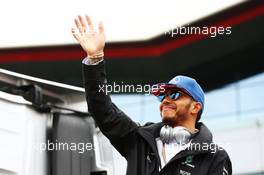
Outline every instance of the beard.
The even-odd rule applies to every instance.
[[[187,105],[183,108],[176,110],[174,114],[170,114],[170,112],[164,112],[163,114],[163,111],[161,112],[162,122],[166,125],[173,127],[178,126],[185,122],[187,119],[188,121],[188,112],[191,105],[192,104],[189,104]]]
[[[176,115],[173,117],[163,116],[162,118],[162,122],[166,125],[173,127],[177,126],[184,122],[186,120],[187,116],[185,115]]]
[[[162,120],[162,122],[166,125],[173,127],[177,125],[178,123],[179,122],[174,119],[169,117],[163,117]]]

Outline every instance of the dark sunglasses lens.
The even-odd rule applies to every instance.
[[[170,99],[176,100],[179,96],[181,94],[178,92],[174,92],[170,94]]]

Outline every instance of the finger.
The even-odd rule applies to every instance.
[[[91,20],[89,16],[87,15],[85,15],[86,20],[88,24],[90,30],[93,31],[94,31],[94,28]]]
[[[104,27],[102,22],[100,20],[99,25],[99,33],[103,34],[104,32]]]
[[[74,20],[77,28],[79,31],[81,35],[84,31],[84,30],[80,23],[79,19],[75,18],[75,20]]]
[[[79,14],[78,17],[78,18],[80,22],[81,28],[82,26],[82,31],[85,32],[86,31],[85,28],[86,30],[86,25],[84,20],[83,19]]]
[[[74,38],[78,41],[79,41],[79,36],[74,28],[71,28],[71,31]]]

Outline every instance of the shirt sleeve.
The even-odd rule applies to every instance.
[[[112,102],[109,93],[105,91],[108,85],[107,82],[105,66],[105,60],[97,62],[99,64],[90,66],[91,65],[82,64],[83,70],[83,74],[85,91],[88,108],[89,112],[104,135],[110,140],[112,144],[119,152],[119,153],[125,157],[129,154],[131,149],[136,146],[137,137],[136,132],[138,128],[138,125]]]

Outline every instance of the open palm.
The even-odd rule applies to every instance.
[[[82,47],[85,52],[90,56],[99,54],[99,53],[103,52],[103,51],[105,44],[105,37],[103,24],[101,22],[99,23],[98,32],[96,32],[89,16],[87,14],[85,17],[86,21],[80,16],[74,20],[77,28],[79,30],[77,30],[74,28],[72,28],[72,33],[74,37],[79,43]]]

